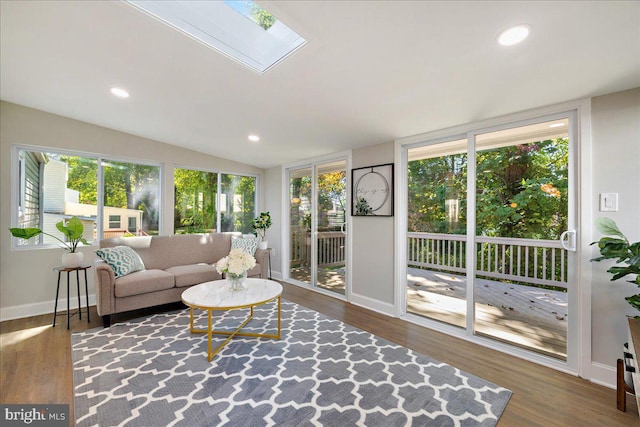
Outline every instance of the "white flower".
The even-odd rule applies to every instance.
[[[252,268],[256,265],[256,261],[254,257],[240,249],[234,249],[230,251],[229,255],[219,260],[216,264],[216,269],[220,274],[227,273],[238,275]]]

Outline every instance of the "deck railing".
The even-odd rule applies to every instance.
[[[317,233],[318,239],[317,253],[319,266],[328,266],[344,264],[345,260],[345,234],[339,231],[326,231]],[[294,230],[291,234],[291,246],[290,250],[292,266],[306,266],[310,265],[312,240],[311,233],[305,230]]]
[[[476,237],[476,263],[475,274],[484,277],[509,280],[523,283],[567,287],[567,251],[555,240],[543,240],[514,238]],[[447,271],[462,273],[466,272],[466,236],[434,233],[425,233],[409,232],[408,237],[408,265],[413,266],[430,268]]]

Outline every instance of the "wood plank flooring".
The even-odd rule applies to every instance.
[[[628,396],[626,413],[617,410],[615,391],[566,374],[424,328],[398,319],[394,319],[296,286],[284,284],[284,298],[382,337],[510,389],[514,393],[498,425],[502,427],[521,426],[640,426],[637,410],[633,396]],[[70,332],[66,330],[66,316],[59,317],[55,328],[51,327],[51,315],[0,322],[0,403],[71,404],[73,400]],[[103,325],[95,312],[95,307],[91,307],[91,323],[86,323],[86,317],[81,321],[75,316],[71,321],[72,330],[83,330]],[[146,310],[114,317],[116,322],[174,308],[174,306]]]

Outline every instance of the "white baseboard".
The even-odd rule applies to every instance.
[[[0,308],[0,321],[3,321],[17,319],[46,314],[53,314],[55,306],[55,300],[51,300],[47,302],[34,303],[8,307],[4,307]],[[62,311],[66,311],[67,305],[67,300],[65,296],[58,299],[58,312]],[[69,300],[69,306],[71,310],[78,307],[78,297],[71,297]],[[91,306],[96,304],[95,294],[89,294],[89,305]],[[86,307],[86,301],[82,295],[81,300],[82,307]]]
[[[357,305],[365,308],[391,317],[395,317],[395,310],[394,305],[382,302],[359,294],[351,293],[350,295],[349,302],[355,305]]]
[[[591,367],[591,377],[589,380],[594,383],[610,388],[615,389],[616,387],[616,367],[592,362]]]

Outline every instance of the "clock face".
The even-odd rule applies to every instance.
[[[371,211],[374,213],[384,206],[389,196],[389,184],[386,178],[378,172],[372,171],[364,174],[358,179],[355,185],[355,194],[356,200],[360,200],[364,199]]]

